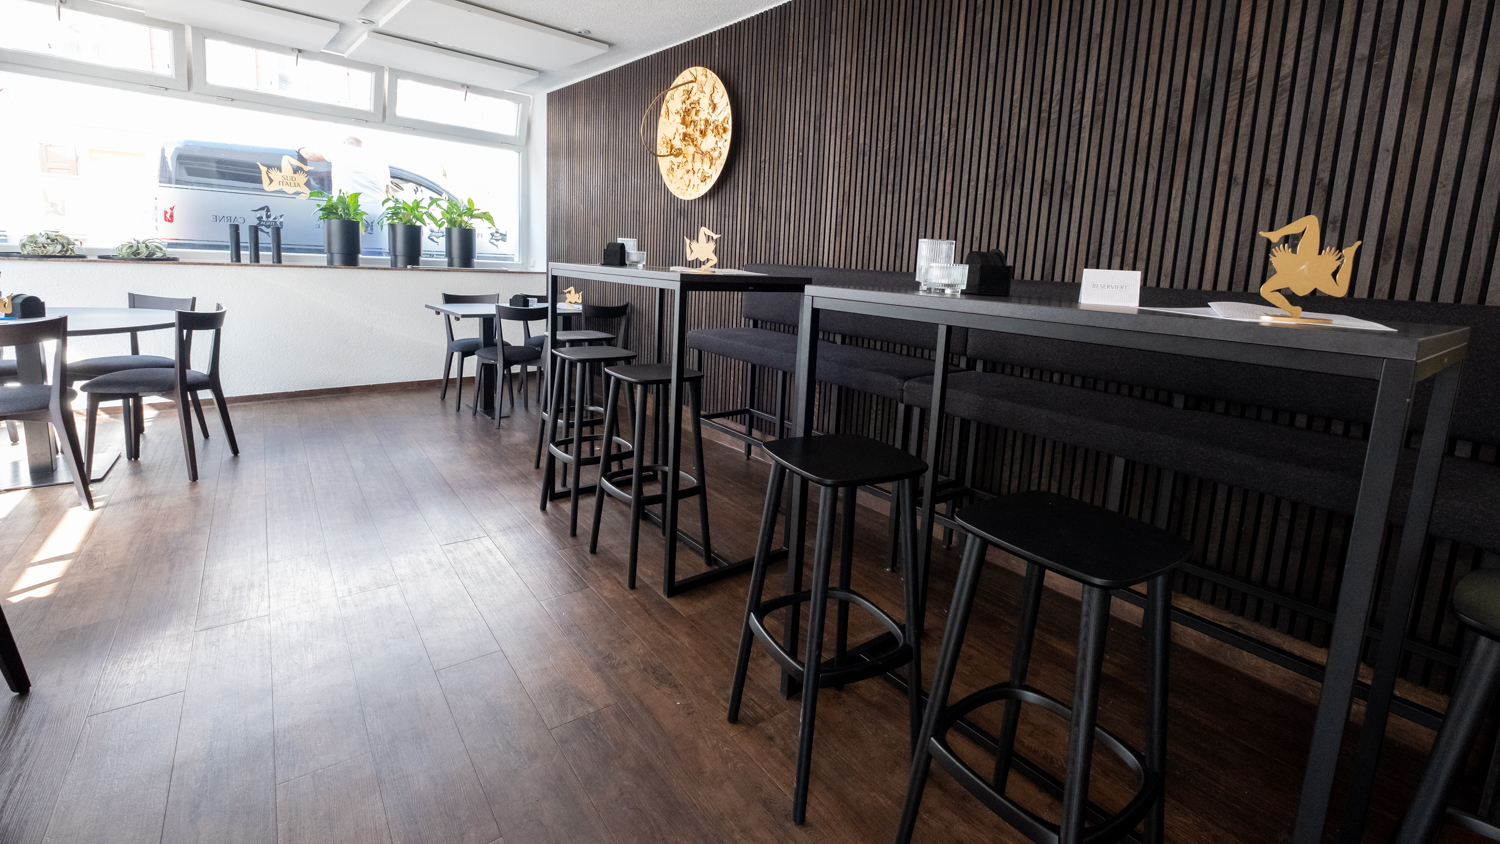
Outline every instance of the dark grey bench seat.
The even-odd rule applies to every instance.
[[[820,381],[897,400],[901,398],[903,385],[910,379],[932,373],[933,363],[926,359],[826,341],[819,341],[817,374]],[[686,340],[690,348],[790,373],[795,369],[797,335],[751,327],[690,331]]]

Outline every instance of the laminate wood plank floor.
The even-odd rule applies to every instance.
[[[540,474],[532,468],[537,418],[523,411],[495,426],[425,389],[233,405],[242,454],[231,456],[216,426],[200,451],[201,481],[187,482],[174,415],[152,413],[139,462],[120,462],[96,491],[99,509],[83,512],[69,487],[0,494],[0,568],[6,611],[35,683],[31,694],[0,699],[0,844],[200,841],[416,844],[887,841],[894,831],[907,779],[906,700],[894,686],[875,680],[821,695],[807,826],[790,824],[798,703],[780,697],[776,664],[756,651],[739,724],[724,720],[748,578],[739,576],[670,600],[659,594],[663,536],[649,523],[642,528],[639,589],[624,588],[628,509],[606,501],[598,554],[586,548],[593,496],[583,497],[579,536],[569,536],[567,501],[539,510]],[[1314,708],[1297,679],[1247,675],[1188,646],[1180,629],[1173,652],[1167,840],[1271,843],[1287,838]],[[729,558],[748,556],[756,536],[768,465],[728,444],[708,444],[713,544]],[[998,564],[986,571],[955,688],[961,694],[1005,675],[1020,577]],[[1131,744],[1141,742],[1143,657],[1139,630],[1124,610],[1111,622],[1100,722]],[[1021,840],[940,772],[933,775],[917,834],[920,841],[1008,842]],[[1078,604],[1062,591],[1047,591],[1031,682],[1062,698],[1071,692]],[[1398,722],[1382,768],[1369,840],[1387,837],[1423,766],[1430,733]],[[873,506],[859,510],[854,585],[882,605],[900,610],[900,580],[886,569],[886,515]],[[936,546],[926,647],[929,677],[957,568],[957,550]],[[1066,731],[1056,719],[1026,714],[1019,750],[1059,773]],[[1101,755],[1093,781],[1096,801],[1113,808],[1129,797],[1129,776]],[[1049,815],[1056,804],[1016,776],[1011,793]],[[101,451],[119,446],[118,417],[103,425]],[[682,548],[679,576],[701,570],[700,560]],[[698,532],[696,506],[683,507],[683,529]],[[855,638],[877,630],[855,612]]]

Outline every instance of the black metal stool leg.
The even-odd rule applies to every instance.
[[[1078,654],[1058,844],[1083,844],[1088,790],[1096,725],[1099,687],[1109,615],[1110,594],[1108,590],[1086,585],[1083,589]]]
[[[574,366],[575,392],[575,401],[576,405],[572,418],[572,454],[570,504],[570,521],[569,536],[574,537],[577,533],[579,487],[583,455],[584,426],[587,413],[586,396],[587,366]]]
[[[1476,734],[1490,708],[1500,677],[1500,641],[1472,633],[1474,644],[1450,698],[1450,705],[1433,747],[1428,765],[1407,813],[1394,839],[1394,844],[1428,844],[1445,812],[1448,792],[1463,765]]]
[[[1022,684],[1026,682],[1046,570],[1034,563],[1028,563],[1023,586],[1009,681],[1014,684]],[[997,740],[997,754],[992,781],[996,792],[1004,793],[1011,766],[1015,737],[1021,711],[1021,702],[1017,700],[1006,700],[1001,730]]]
[[[31,683],[12,633],[2,611],[0,611],[0,671],[11,691],[17,694],[23,694],[29,690]]]
[[[600,468],[600,482],[596,484],[594,506],[590,534],[589,553],[594,554],[597,550],[604,500],[607,496],[603,484],[603,475],[609,471],[612,459],[614,434],[617,423],[616,405],[618,401],[619,379],[611,378],[608,383],[603,429],[603,438]]]
[[[946,628],[937,659],[934,676],[912,765],[904,807],[896,839],[897,844],[910,844],[931,764],[931,740],[946,707],[954,673],[961,650],[988,544],[978,537],[970,536],[964,552],[951,604]]]
[[[754,637],[751,627],[751,616],[760,604],[781,500],[785,469],[779,464],[772,465],[763,511],[762,522],[751,577],[745,618],[732,688],[727,720],[731,723],[737,722]]]
[[[923,685],[921,650],[923,615],[920,605],[920,595],[923,588],[923,576],[918,570],[916,547],[916,532],[915,479],[909,479],[899,483],[895,491],[898,497],[901,511],[900,540],[903,565],[906,639],[912,650],[911,660],[907,668],[909,716],[909,729],[914,755],[921,726]]]
[[[627,582],[628,588],[636,589],[638,553],[641,524],[644,517],[643,488],[643,478],[646,462],[644,445],[646,433],[646,407],[649,391],[645,385],[635,385],[633,389],[635,400],[634,429],[632,433],[631,516]]]
[[[856,487],[846,487],[843,491],[839,577],[838,588],[846,592],[851,589],[852,564],[856,509]],[[849,603],[841,600],[837,603],[836,614],[836,629],[834,666],[843,668],[846,657],[848,633]],[[892,496],[893,502],[897,496]],[[838,689],[844,688],[839,684]]]
[[[711,565],[713,560],[710,533],[708,505],[708,496],[706,488],[706,463],[704,451],[700,412],[701,394],[701,379],[688,383],[688,398],[695,452],[695,480],[698,491],[701,529],[701,538],[705,563]]]
[[[821,670],[823,636],[826,617],[836,503],[838,492],[837,488],[824,487],[820,493],[818,523],[811,588],[806,649],[803,664],[803,683],[797,771],[794,794],[793,823],[801,826],[805,821],[817,700]]]
[[[756,366],[746,361],[746,374],[744,382],[744,400],[742,405],[745,409],[745,432],[748,437],[753,438],[755,433],[755,426],[756,418],[753,412],[755,406],[756,390]],[[746,460],[750,459],[753,446],[748,440],[744,445],[744,455]]]
[[[550,412],[543,422],[543,440],[546,445],[546,458],[540,509],[545,512],[555,489],[556,460],[549,445],[556,439],[556,433],[561,403],[565,400],[561,397],[561,379],[554,377],[551,382],[549,402]]]
[[[891,496],[888,524],[888,571],[895,572],[898,568],[898,554],[899,550],[898,525],[901,516],[895,494]],[[910,410],[908,405],[898,402],[896,406],[895,421],[895,447],[909,452],[907,441],[907,427]]]
[[[1164,836],[1169,666],[1171,633],[1170,626],[1171,593],[1169,576],[1161,575],[1148,584],[1147,607],[1143,623],[1147,631],[1148,722],[1145,737],[1145,763],[1148,769],[1156,773],[1162,785],[1144,822],[1144,844],[1161,844]]]

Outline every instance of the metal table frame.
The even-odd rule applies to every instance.
[[[700,292],[802,292],[811,279],[750,274],[721,274],[682,272],[659,268],[612,267],[587,264],[549,263],[548,300],[558,301],[560,277],[654,288],[656,292],[656,362],[669,361],[673,372],[667,392],[666,489],[661,519],[665,536],[676,538],[701,553],[701,545],[678,529],[682,426],[681,421],[682,380],[686,365],[687,312],[692,294]],[[748,570],[754,557],[732,562],[715,552],[708,571],[678,580],[676,576],[676,541],[666,541],[663,569],[663,594],[669,597]],[[555,308],[549,313],[546,357],[550,366],[551,350],[559,327]],[[667,313],[666,293],[673,293],[670,317]],[[669,321],[670,335],[663,331]]]
[[[937,464],[942,452],[951,327],[979,329],[1366,378],[1379,383],[1359,490],[1293,836],[1294,844],[1322,842],[1343,737],[1358,679],[1359,657],[1376,585],[1381,545],[1416,383],[1435,377],[1387,617],[1380,642],[1343,832],[1347,841],[1358,841],[1368,805],[1368,794],[1393,694],[1402,641],[1430,516],[1469,334],[1463,327],[1395,324],[1396,332],[1263,325],[1058,301],[942,295],[808,285],[801,305],[792,436],[811,436],[816,383],[816,355],[820,313],[829,310],[932,323],[938,326],[927,452],[930,469],[924,480],[922,535],[918,548],[923,608],[936,508]],[[807,482],[793,479],[788,527],[788,592],[801,591],[807,502]],[[784,646],[795,653],[800,630],[795,606],[786,626]],[[1110,485],[1110,506],[1119,505],[1118,470]],[[784,676],[783,688],[790,692],[796,685]]]
[[[48,309],[47,318],[69,316],[68,337],[120,334],[170,329],[175,326],[176,313],[168,310],[118,307],[56,307]],[[0,485],[5,490],[46,487],[73,483],[68,467],[56,462],[48,423],[43,422],[23,422],[26,457],[25,465],[11,470],[14,481]],[[47,377],[42,348],[38,345],[16,346],[18,379],[21,384],[44,384]],[[119,457],[117,453],[94,459],[94,477],[89,478],[91,483],[103,480]],[[22,469],[27,474],[24,479],[20,477]]]

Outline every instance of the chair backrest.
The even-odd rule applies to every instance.
[[[132,293],[127,293],[128,301],[128,307],[133,309],[186,310],[190,311],[196,309],[196,297],[181,298],[157,296],[145,294]],[[131,355],[140,355],[138,331],[129,332]]]
[[[545,304],[532,307],[516,307],[502,304],[496,306],[496,313],[497,321],[516,321],[521,323],[524,338],[531,339],[530,323],[536,321],[546,321],[548,313],[548,308]],[[496,336],[501,345],[505,345],[501,328],[498,324],[496,330]]]
[[[175,370],[179,385],[185,385],[186,372],[192,367],[191,350],[193,334],[200,331],[213,331],[213,336],[210,355],[210,362],[207,373],[212,381],[218,383],[222,329],[228,312],[218,303],[215,310],[203,312],[178,310],[176,316],[175,334],[176,342]]]
[[[829,311],[824,313],[820,321],[820,330],[847,337],[886,342],[921,349],[932,349],[936,347],[937,325],[890,318]],[[747,264],[745,270],[779,276],[805,277],[822,286],[867,288],[883,290],[916,290],[917,284],[913,273],[769,264]],[[794,293],[745,293],[742,302],[742,312],[746,318],[796,326],[800,320],[801,295]],[[968,331],[958,327],[950,333],[950,352],[956,355],[967,355]]]
[[[499,292],[491,294],[466,294],[442,293],[442,304],[498,304],[500,296]],[[447,338],[450,342],[455,339],[453,331],[453,318],[445,314],[444,321]]]
[[[58,344],[55,350],[50,384],[53,389],[54,399],[58,399],[62,387],[68,383],[66,372],[67,344],[67,316],[17,321],[0,321],[0,349],[26,345],[35,345],[45,342],[54,341]]]
[[[629,349],[630,337],[630,306],[628,302],[618,305],[612,305],[582,304],[582,316],[586,326],[588,320],[618,320],[619,323],[615,330],[618,345]]]

